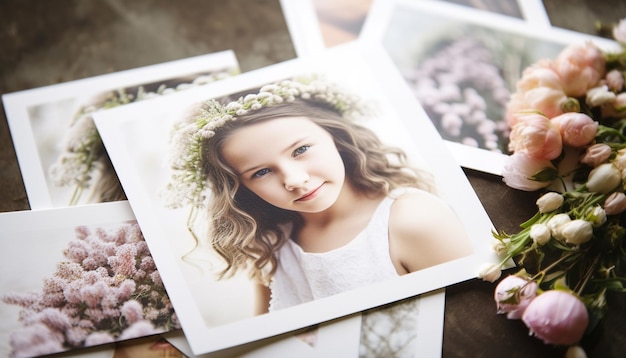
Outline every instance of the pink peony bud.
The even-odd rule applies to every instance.
[[[538,62],[524,70],[521,77],[516,86],[516,92],[512,94],[507,105],[507,110],[506,119],[510,127],[514,126],[516,122],[514,114],[521,111],[536,110],[551,118],[563,113],[562,107],[567,103],[568,97],[563,90],[558,74],[553,70],[553,62],[548,60],[544,60]]]
[[[494,294],[494,298],[497,305],[497,314],[507,314],[507,318],[512,319],[519,319],[523,316],[524,311],[531,301],[536,296],[536,292],[538,287],[536,282],[527,280],[515,275],[510,275],[503,279],[496,287]]]
[[[516,114],[517,118],[517,123],[512,129],[510,136],[509,150],[516,153],[523,152],[534,158],[551,160],[556,158],[561,154],[562,148],[562,140],[558,127],[554,126],[550,119],[539,112],[521,112]]]
[[[564,144],[576,147],[581,147],[585,146],[594,140],[598,129],[599,124],[586,114],[575,112],[568,112],[551,119],[553,124],[559,129]]]
[[[602,143],[596,143],[586,149],[580,159],[581,163],[588,165],[592,167],[596,167],[601,164],[607,161],[610,156],[612,152],[611,147],[606,144]]]
[[[608,196],[603,205],[606,215],[615,215],[620,214],[626,210],[626,195],[622,192],[615,192]]]
[[[563,204],[564,200],[562,195],[555,192],[548,192],[543,195],[537,199],[536,203],[540,212],[543,213],[547,213],[555,210],[559,208]]]
[[[590,41],[582,45],[578,44],[568,46],[560,53],[555,61],[555,71],[558,73],[562,87],[567,96],[576,97],[583,97],[589,88],[595,87],[604,76],[605,70],[605,60],[601,50]]]
[[[610,163],[604,163],[593,169],[589,174],[586,185],[588,190],[591,192],[606,194],[616,188],[621,182],[621,174],[620,170]]]
[[[606,83],[609,89],[614,92],[617,93],[621,92],[623,88],[624,84],[624,77],[620,71],[616,69],[613,69],[607,73],[606,78],[605,76]]]
[[[587,327],[589,319],[588,313],[586,308],[582,301],[572,294],[564,291],[554,290],[549,290],[539,295],[532,300],[524,312],[522,320],[529,329],[531,334],[542,340],[545,344],[564,345],[572,345],[577,343],[582,337]]]
[[[515,153],[507,158],[502,171],[503,181],[510,187],[521,190],[528,191],[534,191],[549,186],[553,179],[545,180],[534,180],[533,177],[542,171],[552,171],[556,172],[556,169],[549,160],[537,159],[522,153]]]

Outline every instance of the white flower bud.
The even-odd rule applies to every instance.
[[[535,224],[531,226],[530,232],[530,236],[533,241],[539,245],[544,245],[549,242],[551,238],[551,234],[550,230],[546,224]]]
[[[584,243],[588,241],[592,238],[593,232],[593,228],[591,223],[587,221],[579,219],[576,219],[564,224],[560,226],[559,230],[561,234],[564,238],[567,243],[575,245],[579,245]]]
[[[536,202],[540,212],[545,213],[551,212],[559,208],[562,204],[564,200],[563,196],[555,192],[548,192],[540,197]]]
[[[604,163],[593,169],[589,175],[586,184],[588,191],[605,194],[616,188],[620,184],[622,179],[620,171],[612,163]]]
[[[500,265],[487,263],[483,265],[479,271],[478,276],[480,278],[486,281],[493,282],[494,282],[500,278],[501,274],[501,269]]]
[[[567,349],[565,357],[568,358],[587,358],[587,357],[586,353],[582,347],[578,346],[571,346]]]
[[[502,256],[506,254],[507,253],[507,249],[506,245],[503,241],[495,239],[492,242],[492,248],[495,253],[500,256]]]
[[[561,235],[560,228],[563,224],[570,222],[571,220],[568,214],[562,213],[563,214],[558,214],[552,217],[546,224],[550,230],[552,236],[557,239],[563,241],[564,237]]]
[[[617,151],[616,156],[613,160],[612,162],[619,170],[623,170],[626,169],[626,149],[621,149]]]
[[[602,226],[607,220],[607,215],[605,211],[602,207],[598,206],[589,209],[587,213],[586,214],[585,220],[591,222],[592,226],[595,228]]]
[[[597,87],[592,88],[587,91],[585,101],[590,107],[594,107],[599,106],[606,103],[613,102],[617,96],[611,91],[610,91],[606,85],[602,85]]]

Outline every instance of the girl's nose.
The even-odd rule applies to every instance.
[[[310,178],[307,172],[301,168],[297,167],[290,168],[284,172],[284,185],[286,189],[290,191],[298,189],[303,187],[307,183]]]

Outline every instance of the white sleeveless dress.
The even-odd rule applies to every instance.
[[[390,256],[389,247],[388,225],[391,207],[396,198],[405,192],[401,192],[395,191],[383,199],[376,209],[366,228],[347,244],[331,251],[322,253],[310,253],[303,251],[301,247],[292,240],[288,240],[277,253],[278,265],[270,283],[271,296],[269,310],[272,311],[315,300],[369,284],[398,276]]]

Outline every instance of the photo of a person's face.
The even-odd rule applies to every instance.
[[[344,186],[345,172],[343,162],[331,136],[327,131],[305,117],[284,117],[264,121],[237,129],[223,144],[222,151],[225,159],[239,175],[241,181],[251,191],[267,202],[279,208],[298,212],[315,213],[328,209],[335,203]]]

